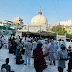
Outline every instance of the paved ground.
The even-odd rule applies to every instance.
[[[31,57],[31,64],[29,65],[23,65],[25,64],[17,65],[15,63],[15,56],[13,54],[9,54],[8,51],[8,49],[1,49],[0,52],[0,69],[1,67],[1,65],[5,63],[5,59],[9,57],[10,59],[10,63],[9,64],[11,65],[11,69],[15,71],[16,72],[35,72],[35,70],[33,66],[33,59]],[[52,65],[49,65],[49,61],[47,62],[48,68],[43,71],[44,72],[58,72],[57,68],[57,64],[56,66]],[[67,69],[67,63],[69,62],[66,62],[66,69],[65,67],[64,72],[68,72],[66,71]],[[23,54],[23,59],[25,60],[24,56],[25,57]],[[1,69],[0,70],[1,72]]]

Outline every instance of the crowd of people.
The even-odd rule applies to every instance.
[[[55,43],[53,39],[43,38],[40,39],[36,37],[29,37],[21,38],[20,36],[14,37],[9,37],[7,41],[4,35],[0,36],[0,49],[4,48],[9,49],[9,54],[14,54],[14,56],[15,54],[16,64],[23,64],[25,65],[30,64],[30,61],[32,57],[34,60],[34,67],[36,71],[37,72],[43,72],[44,69],[47,68],[47,64],[46,66],[47,61],[50,61],[50,65],[58,65],[58,72],[63,72],[63,70],[65,67],[65,61],[69,60],[68,66],[68,70],[66,71],[71,72],[72,66],[72,52],[71,47],[70,45],[68,50],[66,47],[66,45],[64,41],[56,41]],[[11,72],[11,67],[12,66],[8,65],[9,61],[9,58],[6,59],[6,64],[3,64],[1,68],[1,71],[3,72],[4,69],[4,72],[5,72],[6,69],[7,72]],[[22,54],[25,55],[25,60],[23,60],[22,55]]]

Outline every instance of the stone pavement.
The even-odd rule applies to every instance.
[[[31,64],[30,65],[24,65],[25,64],[17,65],[15,64],[15,56],[13,54],[10,54],[8,53],[8,49],[2,49],[0,50],[0,71],[1,71],[1,65],[5,63],[5,59],[9,57],[10,60],[9,65],[11,65],[11,69],[16,72],[35,72],[35,70],[34,67],[33,67],[34,65],[33,65],[33,59],[31,58]],[[55,66],[54,65],[49,65],[49,61],[47,62],[48,68],[46,69],[43,72],[58,72],[58,70],[57,70],[57,65]],[[66,71],[67,70],[67,68],[64,69],[64,72],[68,72]],[[24,58],[25,56],[23,55],[23,58],[25,60],[25,58]],[[67,64],[66,64],[66,67],[67,67]],[[67,62],[66,62],[67,63]]]

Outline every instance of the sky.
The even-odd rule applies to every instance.
[[[41,7],[42,15],[46,17],[48,21],[48,24],[50,24],[58,22],[67,20],[67,18],[72,19],[72,0],[0,0],[0,21],[3,21],[4,23],[4,20],[8,20],[13,21],[15,17],[19,17],[23,19],[24,24],[28,23],[28,21],[30,25],[31,20],[34,16],[38,15],[38,13],[40,10]]]

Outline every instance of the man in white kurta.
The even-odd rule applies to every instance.
[[[25,55],[26,63],[25,65],[27,65],[27,57],[28,59],[28,64],[30,64],[30,60],[32,47],[32,43],[31,42],[30,43],[31,39],[28,39],[28,42],[25,43],[25,49],[26,47],[25,51]]]
[[[55,65],[56,55],[56,48],[54,42],[52,40],[51,44],[48,49],[49,55],[50,65],[52,65],[52,60],[54,65]]]
[[[37,46],[37,42],[35,40],[33,43],[33,51]]]

